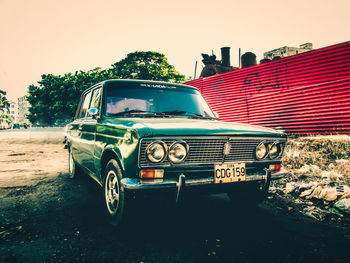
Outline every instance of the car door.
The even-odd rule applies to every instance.
[[[83,162],[84,167],[88,169],[91,174],[89,175],[93,176],[96,174],[95,167],[95,159],[94,152],[96,140],[96,126],[98,122],[98,117],[91,115],[89,110],[92,108],[98,108],[100,113],[101,99],[101,87],[98,87],[94,89],[93,88],[91,98],[86,115],[84,119],[82,119],[81,125],[81,141],[83,145],[82,150],[84,150],[82,164]]]
[[[82,124],[84,119],[85,119],[90,102],[92,92],[90,91],[88,92],[87,92],[82,95],[78,110],[77,111],[75,119],[69,126],[69,130],[71,143],[71,147],[70,149],[72,153],[74,159],[81,167],[85,168],[84,165],[83,160],[87,157],[85,156],[84,155],[84,144],[82,140]]]

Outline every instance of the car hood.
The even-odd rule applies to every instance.
[[[209,120],[185,118],[111,118],[107,118],[106,121],[109,125],[121,126],[128,129],[136,130],[140,137],[167,136],[191,136],[202,135],[200,136],[211,135],[243,135],[277,137],[286,137],[283,133],[269,128],[258,126],[239,123],[218,121],[216,120]]]

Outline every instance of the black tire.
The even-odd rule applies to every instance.
[[[267,191],[263,190],[259,184],[246,184],[248,185],[243,185],[240,187],[236,187],[227,192],[227,194],[231,201],[234,206],[243,208],[247,208],[247,209],[256,207],[259,204],[266,199],[267,195]]]
[[[68,163],[69,178],[74,179],[80,176],[81,172],[79,167],[77,166],[76,161],[75,161],[73,156],[71,150],[69,150]]]
[[[119,165],[116,160],[112,159],[107,163],[104,174],[103,189],[103,195],[105,203],[106,211],[108,217],[111,225],[116,226],[120,225],[121,221],[122,221],[125,209],[125,195],[124,190],[121,186],[122,173]]]

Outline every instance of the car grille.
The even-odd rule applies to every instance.
[[[190,137],[186,138],[150,138],[142,139],[139,150],[139,167],[169,166],[209,164],[227,162],[256,162],[255,155],[255,148],[263,141],[268,143],[277,141],[280,142],[285,143],[286,139],[282,138],[233,137],[194,137],[196,138]],[[185,140],[189,146],[189,152],[185,160],[179,164],[172,164],[166,157],[161,163],[153,164],[146,159],[145,153],[148,145],[157,140],[160,140],[167,144],[168,147],[177,140]],[[231,149],[229,155],[224,155],[224,146],[228,141],[231,145]]]

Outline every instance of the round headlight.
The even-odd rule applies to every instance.
[[[280,156],[283,147],[282,144],[276,143],[271,143],[273,144],[269,144],[268,149],[269,149],[268,152],[270,153],[268,153],[270,158],[273,159],[274,159]]]
[[[272,159],[276,158],[278,155],[278,148],[276,144],[274,142],[273,144],[269,144],[268,147],[269,150],[268,151],[269,157]]]
[[[265,158],[267,153],[267,149],[264,142],[263,142],[259,144],[256,148],[255,154],[257,159],[263,159]]]
[[[154,142],[149,145],[146,150],[146,156],[149,161],[154,163],[158,163],[162,161],[165,158],[166,152],[164,143],[157,141],[158,142]]]
[[[176,142],[172,144],[169,148],[168,155],[169,160],[173,163],[179,163],[183,161],[186,157],[188,152],[188,146],[186,142],[180,141],[182,142]]]

